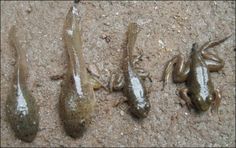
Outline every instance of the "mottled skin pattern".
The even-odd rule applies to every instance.
[[[10,30],[9,36],[9,40],[12,47],[15,48],[17,54],[16,67],[12,86],[7,99],[6,104],[6,115],[11,127],[15,133],[16,137],[26,142],[32,142],[36,136],[38,129],[39,124],[39,120],[38,107],[33,96],[31,94],[26,85],[27,75],[27,68],[26,55],[25,51],[21,48],[17,38],[16,37],[16,29],[14,25]]]
[[[59,108],[60,116],[64,126],[64,128],[67,134],[74,138],[81,137],[88,126],[92,115],[95,104],[95,100],[93,88],[89,81],[89,78],[83,56],[81,36],[77,18],[78,12],[75,5],[70,8],[70,9],[66,17],[65,24],[64,22],[63,36],[65,47],[67,51],[69,60],[67,73],[65,78],[62,84],[61,95],[60,93],[59,103],[60,107]]]
[[[127,45],[124,50],[123,64],[122,68],[123,70],[123,74],[115,76],[111,78],[110,86],[110,90],[114,89],[115,90],[123,89],[123,91],[127,98],[128,102],[130,105],[130,109],[133,114],[137,117],[139,118],[143,118],[147,117],[148,114],[151,106],[148,98],[146,89],[140,76],[134,67],[134,61],[132,57],[132,53],[137,37],[138,31],[138,27],[136,23],[130,23],[128,27],[127,36]]]
[[[180,96],[187,104],[189,108],[194,106],[196,110],[200,112],[208,110],[211,105],[213,110],[214,109],[218,110],[221,100],[221,94],[219,90],[215,89],[210,76],[210,72],[215,72],[221,70],[224,66],[224,61],[214,54],[205,49],[211,48],[223,42],[231,36],[227,36],[226,38],[216,41],[207,42],[202,46],[199,49],[197,43],[194,43],[192,49],[190,58],[185,64],[183,57],[180,55],[175,56],[173,59],[168,62],[163,76],[164,82],[164,87],[166,83],[171,72],[173,71],[173,78],[174,82],[186,82],[187,88],[180,89]]]

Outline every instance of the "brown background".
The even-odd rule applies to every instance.
[[[89,1],[83,2],[79,5],[84,53],[87,63],[96,63],[101,70],[107,69],[118,71],[122,55],[121,46],[125,38],[125,34],[129,22],[133,21],[138,23],[142,29],[138,36],[136,47],[144,50],[144,59],[139,65],[151,73],[153,81],[150,97],[152,107],[149,116],[142,121],[138,121],[130,116],[127,104],[123,103],[117,107],[112,107],[118,100],[124,98],[122,92],[108,93],[102,89],[96,92],[97,104],[92,123],[83,137],[75,140],[66,135],[61,125],[58,113],[58,99],[61,81],[51,81],[50,76],[61,74],[66,70],[66,63],[62,37],[62,29],[65,17],[72,2],[1,2],[1,146],[235,146],[235,53],[233,49],[235,45],[235,35],[224,43],[214,49],[225,61],[224,72],[215,73],[211,74],[215,87],[223,90],[223,99],[219,111],[219,117],[208,112],[202,115],[190,112],[185,108],[181,109],[175,89],[184,87],[184,84],[174,84],[170,80],[165,90],[161,91],[162,85],[160,81],[164,65],[170,58],[179,53],[184,54],[187,60],[193,42],[202,44],[210,39],[221,38],[231,33],[235,34],[235,2],[229,2],[159,2],[95,2]],[[15,138],[6,120],[5,109],[6,97],[10,87],[15,63],[14,50],[10,48],[7,40],[10,27],[15,23],[18,18],[18,35],[22,45],[27,51],[29,72],[28,85],[40,107],[40,129],[35,140],[31,143],[25,143]],[[101,36],[109,36],[111,40],[108,44]],[[15,15],[18,10],[19,16]]]

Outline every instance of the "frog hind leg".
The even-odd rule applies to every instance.
[[[132,63],[134,67],[135,71],[143,81],[144,80],[147,78],[149,78],[150,81],[151,77],[150,79],[150,73],[145,70],[142,68],[138,66],[138,64],[141,60],[142,62],[143,54],[143,50],[138,48],[138,55],[134,56],[133,55]]]
[[[231,34],[227,36],[222,39],[217,40],[209,41],[202,45],[199,49],[200,52],[203,52],[207,49],[212,48],[216,46],[217,46],[225,41],[233,35]]]
[[[141,60],[142,62],[143,54],[144,56],[143,51],[143,50],[138,48],[137,48],[138,50],[138,54],[132,57],[132,63],[135,67]]]
[[[118,91],[122,89],[124,87],[125,81],[123,73],[117,73],[115,74],[111,74],[108,86],[109,91],[112,92],[113,90]]]
[[[225,63],[219,56],[208,51],[206,53],[206,51],[202,53],[203,58],[205,59],[205,63],[206,63],[208,68],[210,72],[216,72],[220,70],[224,67]]]
[[[108,90],[108,89],[106,85],[100,78],[101,73],[100,72],[99,67],[98,69],[97,65],[89,65],[87,69],[89,78],[89,81],[92,86],[94,90],[97,90],[101,88],[102,86],[107,92]]]
[[[168,80],[170,76],[172,71],[173,71],[173,81],[177,83],[178,83],[186,81],[188,74],[190,70],[190,61],[186,62],[184,60],[183,56],[180,54],[176,56],[171,59],[167,64],[165,70],[164,70],[162,79],[163,81],[163,90],[165,86],[166,85]]]
[[[147,89],[146,88],[147,92],[147,94],[148,96],[151,91],[152,83],[152,79],[150,73],[144,69],[138,66],[137,66],[140,61],[142,61],[143,55],[143,50],[138,48],[137,47],[138,51],[138,55],[134,56],[132,60],[132,64],[133,64],[135,71],[142,80],[145,81],[145,85],[146,83],[146,81],[144,80],[148,79],[149,81],[148,80],[148,84],[147,86],[149,87],[146,87]]]
[[[104,86],[105,87],[105,85],[103,85],[103,83],[97,78],[91,75],[89,75],[89,81],[92,86],[94,90],[97,90]]]

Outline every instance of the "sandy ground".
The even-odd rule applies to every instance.
[[[65,134],[59,118],[58,109],[58,101],[61,80],[55,81],[50,80],[50,76],[62,74],[66,69],[65,51],[62,40],[62,30],[64,19],[72,2],[1,2],[1,146],[101,146],[235,146],[235,53],[234,49],[235,45],[235,2],[229,2],[117,2],[94,2],[90,1],[82,2],[79,6],[80,13],[84,54],[87,63],[96,63],[101,70],[109,69],[113,71],[119,71],[122,54],[122,45],[129,22],[133,21],[138,23],[142,29],[138,36],[136,47],[144,50],[144,59],[139,65],[151,73],[153,81],[149,99],[152,106],[149,116],[141,122],[131,117],[126,102],[114,108],[113,104],[124,97],[121,92],[109,93],[102,89],[95,92],[97,101],[92,123],[82,138],[74,140]],[[213,49],[225,60],[225,66],[222,72],[210,74],[215,86],[223,91],[223,99],[219,111],[219,116],[207,112],[201,115],[189,111],[186,107],[181,109],[175,89],[184,87],[184,84],[175,84],[170,80],[165,90],[161,91],[162,83],[160,82],[165,63],[175,55],[181,52],[187,59],[193,42],[202,44],[210,39],[221,38],[230,33],[234,34],[231,38],[219,46]],[[18,34],[23,47],[27,50],[28,56],[29,77],[27,84],[35,97],[40,108],[40,129],[33,143],[26,143],[16,139],[6,120],[5,107],[6,97],[10,87],[15,63],[14,51],[8,44],[8,32],[11,26],[16,23],[18,18]],[[101,38],[106,36],[110,37],[110,43]],[[16,16],[18,10],[20,16]]]

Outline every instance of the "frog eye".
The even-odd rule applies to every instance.
[[[201,97],[196,98],[199,100],[197,101],[201,101]]]
[[[207,100],[212,101],[213,100],[212,96],[208,96],[207,99]]]

